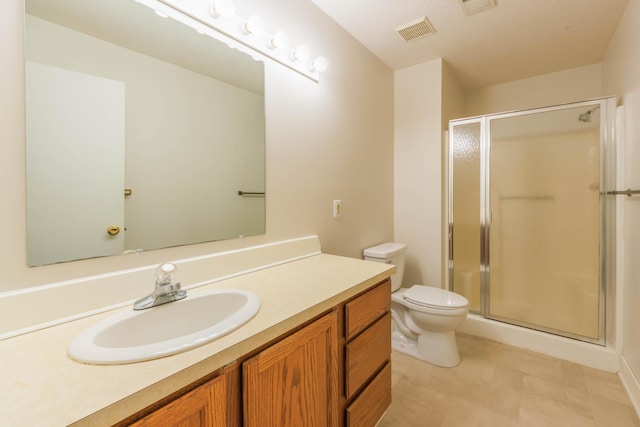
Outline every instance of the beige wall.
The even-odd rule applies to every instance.
[[[395,240],[407,244],[407,249],[404,285],[423,284],[434,286],[441,286],[442,250],[441,245],[441,208],[442,172],[441,168],[442,144],[442,109],[443,61],[439,59],[401,70],[395,72]]]
[[[640,50],[638,44],[640,40],[640,1],[630,1],[605,56],[603,63],[603,88],[608,93],[617,94],[624,109],[624,145],[618,149],[624,153],[624,175],[622,188],[640,189],[640,119]],[[640,378],[640,337],[637,332],[640,321],[640,265],[637,260],[640,249],[640,205],[637,197],[625,198],[621,202],[624,207],[624,224],[622,232],[624,256],[623,263],[624,275],[617,280],[623,291],[623,308],[622,312],[623,334],[623,357],[637,378]]]
[[[0,1],[0,81],[3,154],[0,158],[0,183],[1,217],[4,228],[0,246],[0,266],[3,272],[0,291],[14,289],[223,250],[304,235],[318,234],[325,252],[358,257],[366,246],[393,239],[393,72],[310,3],[294,0],[244,1],[242,7],[263,17],[270,27],[286,29],[293,43],[307,44],[313,53],[321,53],[329,59],[329,68],[317,84],[281,66],[269,63],[266,67],[266,152],[267,232],[264,236],[148,252],[138,255],[104,258],[33,268],[26,268],[25,225],[24,110],[22,0]],[[335,198],[343,201],[343,217],[332,219],[332,202]]]
[[[449,121],[465,117],[465,91],[460,85],[455,76],[451,67],[448,65],[446,61],[443,61],[442,78],[442,130],[448,130],[449,125]]]
[[[495,85],[468,91],[465,95],[465,117],[548,106],[597,98],[607,94],[602,92],[601,64],[586,66]]]

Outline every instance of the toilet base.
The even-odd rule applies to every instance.
[[[413,340],[398,332],[394,332],[392,335],[392,349],[399,352],[418,358],[417,353],[418,353],[417,346],[417,340]]]
[[[455,332],[427,332],[419,335],[417,340],[409,338],[400,332],[394,325],[392,336],[392,349],[440,367],[456,367],[460,362],[460,357],[455,338]]]

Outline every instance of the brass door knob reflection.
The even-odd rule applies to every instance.
[[[120,233],[120,227],[116,226],[109,226],[107,229],[107,233],[110,235],[114,236]]]

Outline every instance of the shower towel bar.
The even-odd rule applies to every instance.
[[[502,201],[508,200],[525,201],[540,201],[544,200],[546,201],[550,200],[554,200],[554,196],[548,196],[544,195],[546,196],[501,196],[498,198]]]
[[[239,197],[240,196],[263,196],[266,194],[263,192],[247,192],[240,190],[238,192]]]
[[[613,191],[607,192],[607,194],[612,195],[626,195],[630,197],[633,195],[640,194],[640,190],[634,190],[626,189],[628,190],[620,191]]]

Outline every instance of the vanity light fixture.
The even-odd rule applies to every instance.
[[[311,57],[309,49],[305,46],[298,46],[292,53],[292,60],[295,61],[309,61]]]
[[[275,34],[271,39],[270,43],[270,47],[273,49],[288,49],[290,44],[290,42],[287,34],[281,31],[279,31],[275,33]]]
[[[235,6],[233,0],[215,0],[211,6],[209,10],[211,15],[215,17],[219,17],[228,18],[234,16],[236,11]]]
[[[259,16],[255,15],[251,15],[244,23],[244,28],[247,34],[252,34],[256,36],[261,36],[265,31],[265,25],[263,20]]]
[[[324,72],[328,68],[328,64],[327,60],[323,57],[317,57],[312,63],[312,69],[319,72]]]
[[[258,60],[265,61],[272,60],[317,82],[319,81],[319,74],[327,69],[328,63],[326,59],[322,57],[312,58],[309,49],[304,46],[294,47],[290,46],[289,38],[284,32],[279,31],[272,35],[267,33],[264,21],[258,16],[254,15],[244,18],[238,15],[233,0],[134,0],[197,30],[221,41],[236,49],[246,53]]]

